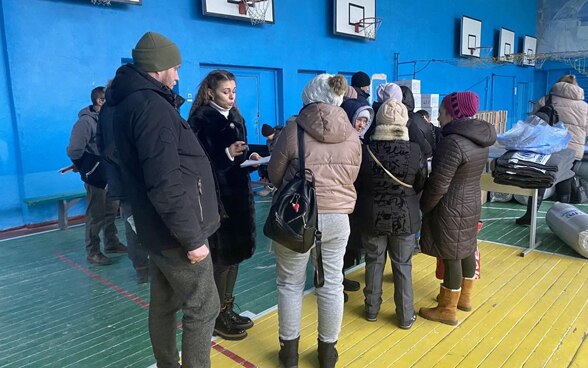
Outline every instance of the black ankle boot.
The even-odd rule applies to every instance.
[[[335,368],[336,364],[338,360],[338,353],[336,347],[337,342],[329,343],[323,342],[320,340],[318,340],[318,359],[320,368]]]
[[[219,336],[227,340],[241,340],[247,337],[247,332],[244,330],[235,326],[227,309],[225,306],[223,306],[220,313],[215,322],[214,333],[215,336]]]
[[[299,337],[292,340],[285,340],[279,339],[280,343],[280,348],[279,357],[280,367],[285,368],[298,368],[298,360],[299,356],[298,352],[299,342]]]
[[[521,217],[515,220],[516,225],[530,225],[531,221],[532,203],[532,197],[529,197],[527,203],[527,210],[525,214]],[[537,199],[537,211],[540,208],[543,198],[542,196],[538,196]]]
[[[233,310],[234,297],[225,300],[225,305],[227,312],[235,327],[245,330],[250,328],[254,325],[253,321],[249,318],[238,314]]]

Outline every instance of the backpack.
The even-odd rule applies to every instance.
[[[551,127],[559,121],[559,115],[552,103],[552,96],[550,93],[545,100],[545,105],[538,110],[535,115],[539,116],[539,117],[547,122]]]
[[[305,167],[304,142],[304,130],[297,124],[298,153],[299,157],[299,170],[295,175],[293,179],[280,189],[275,197],[263,229],[265,235],[281,245],[297,253],[307,253],[315,243],[316,245],[317,268],[314,275],[314,282],[316,288],[324,285],[324,271],[322,263],[321,242],[322,234],[318,229],[318,211],[316,202],[315,181],[313,172]],[[310,181],[306,177],[310,175]]]

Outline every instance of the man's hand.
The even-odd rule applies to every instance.
[[[205,243],[197,249],[187,252],[187,256],[190,261],[191,264],[194,264],[203,260],[209,255],[209,250]]]
[[[243,154],[244,151],[248,148],[245,142],[243,141],[236,141],[228,147],[228,151],[232,158]]]

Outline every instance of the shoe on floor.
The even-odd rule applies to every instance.
[[[360,288],[360,283],[356,281],[345,278],[344,278],[343,282],[343,286],[345,291],[358,291]]]
[[[411,328],[416,320],[416,314],[413,314],[413,317],[408,321],[399,323],[399,328],[407,330]]]
[[[149,282],[149,271],[148,267],[138,267],[140,268],[136,268],[136,279],[138,284],[144,284]]]
[[[348,294],[344,292],[343,293],[344,299],[344,303],[347,303],[349,299]]]
[[[111,265],[112,263],[111,259],[106,256],[100,252],[98,254],[92,255],[87,256],[87,262],[91,264],[99,265],[100,266]]]
[[[366,311],[365,314],[365,319],[370,322],[376,322],[377,320],[377,313],[371,313]]]
[[[114,247],[105,248],[105,252],[108,253],[128,253],[127,247],[122,244],[123,243],[119,243]]]

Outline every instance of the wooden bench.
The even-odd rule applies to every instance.
[[[86,192],[74,192],[70,193],[58,194],[51,195],[27,198],[24,199],[24,203],[29,206],[33,206],[37,205],[57,202],[58,206],[58,221],[59,229],[63,230],[68,227],[68,210],[76,203],[81,199],[86,197]]]
[[[483,173],[480,180],[481,188],[483,190],[504,193],[508,193],[532,197],[532,210],[529,239],[529,247],[519,255],[523,257],[530,252],[535,249],[538,244],[536,241],[536,224],[538,208],[537,207],[537,203],[538,189],[528,189],[515,186],[495,183],[491,173]]]

